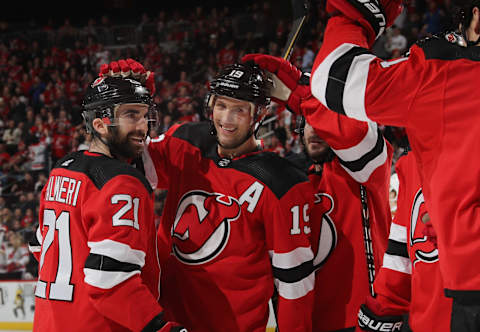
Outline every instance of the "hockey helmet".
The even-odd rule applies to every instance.
[[[111,126],[115,125],[115,106],[127,103],[137,103],[144,104],[149,106],[148,118],[149,128],[155,124],[157,119],[157,114],[149,92],[141,83],[133,79],[117,77],[99,77],[92,83],[89,86],[84,97],[82,105],[84,109],[82,115],[85,119],[87,131],[91,133],[95,133],[92,123],[95,118],[99,118]]]
[[[254,122],[262,120],[258,116],[261,110],[265,109],[270,104],[269,92],[272,86],[272,81],[257,65],[251,62],[239,63],[224,67],[220,72],[210,83],[210,90],[205,99],[205,111],[207,119],[211,119],[216,96],[224,96],[250,102],[255,105]]]

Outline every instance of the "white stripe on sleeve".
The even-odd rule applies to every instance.
[[[273,252],[272,259],[272,265],[277,268],[285,269],[289,269],[294,268],[308,261],[313,261],[314,256],[312,251],[310,247],[299,247],[287,253],[279,253]]]
[[[85,276],[84,281],[88,284],[99,288],[106,289],[110,289],[123,282],[131,277],[136,274],[140,274],[139,270],[129,272],[111,271],[107,271],[85,268],[83,269]]]
[[[371,54],[361,54],[354,58],[350,66],[344,90],[343,103],[345,114],[349,117],[363,121],[370,121],[366,114],[365,105],[365,95],[370,62],[377,58]]]
[[[275,279],[275,284],[279,294],[283,298],[292,300],[300,298],[304,296],[308,293],[314,289],[315,281],[315,273],[313,272],[308,276],[299,281],[291,283],[285,282]]]
[[[115,241],[107,239],[102,241],[96,242],[88,242],[87,244],[90,248],[90,253],[109,257],[121,262],[133,264],[143,267],[145,263],[145,259],[146,253],[140,250],[132,249],[129,245],[125,244]]]
[[[399,225],[393,222],[392,221],[390,228],[390,230],[389,239],[398,242],[407,244],[407,228],[404,226]]]
[[[373,150],[377,143],[378,137],[378,127],[376,123],[370,122],[368,125],[368,130],[364,138],[356,145],[352,147],[344,149],[338,149],[340,150],[333,149],[334,152],[341,160],[349,162],[350,161],[354,161],[359,159],[372,150]],[[383,153],[386,153],[385,149]]]
[[[409,258],[401,257],[403,256],[392,255],[385,253],[383,259],[383,267],[396,271],[408,274],[412,274],[412,266],[411,262]]]
[[[327,106],[326,97],[326,89],[329,76],[330,69],[334,62],[354,47],[358,46],[353,44],[348,43],[344,43],[338,47],[326,57],[313,73],[311,80],[311,89],[312,93],[323,105]]]
[[[387,152],[386,154],[387,149],[385,141],[383,143],[383,152],[366,164],[364,168],[359,171],[354,172],[349,169],[343,165],[341,165],[350,176],[356,181],[360,183],[364,183],[368,180],[370,176],[375,170],[386,162],[387,158]]]

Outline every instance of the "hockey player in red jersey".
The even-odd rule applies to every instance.
[[[395,19],[400,0],[385,1],[327,0],[327,8],[333,16],[328,20],[324,42],[316,58],[311,79],[312,93],[326,106],[336,112],[364,121],[370,121],[405,128],[417,161],[428,211],[438,238],[439,262],[446,296],[453,298],[451,331],[480,331],[480,322],[477,318],[480,314],[480,265],[471,263],[477,260],[480,249],[480,185],[480,164],[475,160],[479,150],[478,135],[480,128],[480,101],[475,83],[480,74],[480,49],[479,45],[480,1],[470,1],[465,5],[458,31],[435,36],[418,42],[410,49],[409,56],[389,61],[383,61],[373,55],[369,49],[378,34]]]
[[[258,67],[251,64],[236,64],[222,69],[211,83],[205,104],[210,122],[178,124],[159,137],[151,140],[144,161],[147,177],[159,187],[168,191],[159,232],[160,257],[162,270],[162,284],[161,303],[168,305],[166,317],[180,321],[190,330],[197,332],[265,332],[269,312],[268,303],[276,288],[278,292],[277,323],[280,331],[311,331],[311,318],[314,286],[313,257],[309,239],[309,216],[313,203],[313,192],[306,175],[286,160],[271,152],[263,152],[258,148],[254,133],[266,110],[269,100],[266,95],[270,86],[267,77]]]
[[[314,264],[316,272],[315,302],[313,316],[313,330],[318,332],[325,331],[354,331],[357,320],[358,308],[373,288],[373,278],[380,267],[383,254],[387,247],[388,231],[391,220],[388,198],[390,171],[392,160],[392,148],[379,131],[376,124],[358,121],[330,112],[314,98],[310,94],[308,77],[287,61],[273,56],[258,54],[251,54],[244,56],[243,61],[253,60],[262,68],[270,72],[276,88],[271,91],[271,95],[280,103],[284,104],[294,113],[304,115],[300,128],[306,153],[313,164],[307,173],[315,191],[315,201],[327,205],[328,211],[314,209],[310,215],[310,223],[312,230],[312,245],[315,255]]]
[[[147,89],[135,80],[109,77],[97,79],[88,87],[83,104],[84,108],[83,114],[87,128],[94,138],[88,151],[75,152],[59,160],[52,170],[47,184],[42,191],[40,206],[40,217],[36,240],[29,246],[39,261],[39,276],[35,291],[34,331],[187,331],[177,325],[165,320],[163,308],[158,304],[159,288],[159,269],[153,211],[153,192],[144,175],[128,163],[131,159],[139,157],[143,150],[151,104],[151,98]]]
[[[452,300],[443,295],[443,284],[438,262],[438,250],[435,244],[426,237],[428,230],[425,223],[427,216],[420,178],[417,169],[416,161],[412,153],[400,157],[395,166],[399,179],[399,193],[397,207],[397,212],[390,229],[389,244],[383,259],[383,265],[374,282],[376,297],[368,297],[364,305],[360,309],[358,322],[364,331],[428,331],[445,332],[450,331],[450,315]],[[402,316],[408,314],[408,326],[401,327],[404,319]]]

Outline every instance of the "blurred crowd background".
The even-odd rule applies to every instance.
[[[22,279],[36,278],[38,265],[28,251],[28,239],[34,234],[38,221],[39,197],[53,163],[67,153],[88,148],[90,138],[83,126],[81,114],[81,101],[87,85],[96,78],[101,64],[122,58],[133,58],[155,73],[157,91],[154,100],[160,115],[160,123],[150,136],[161,134],[176,122],[204,120],[203,101],[210,80],[220,67],[236,62],[246,53],[266,53],[279,56],[290,30],[289,1],[285,1],[286,7],[279,7],[279,1],[247,1],[239,8],[225,5],[179,6],[175,8],[149,10],[135,15],[123,16],[106,12],[73,22],[66,13],[60,17],[42,15],[42,19],[0,19],[0,279]],[[441,32],[451,27],[450,1],[411,0],[393,26],[374,45],[374,54],[385,59],[391,59],[404,55],[416,40]],[[281,106],[273,104],[260,133],[266,148],[283,156],[302,151],[302,144],[294,131],[297,119]],[[310,71],[316,53],[321,46],[327,19],[323,1],[312,1],[309,20],[291,57],[291,62],[304,71]],[[403,128],[381,127],[383,133],[395,148],[395,160],[402,152],[407,142]],[[157,191],[156,216],[160,217],[166,192]]]

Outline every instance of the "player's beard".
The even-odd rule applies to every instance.
[[[138,137],[145,137],[144,133],[140,131],[136,131],[130,132],[125,135],[121,135],[117,127],[109,127],[109,134],[107,138],[107,144],[109,148],[112,155],[118,158],[126,159],[128,160],[137,158],[141,156],[143,148],[132,143],[130,138],[133,136]]]
[[[333,150],[325,143],[323,143],[321,148],[319,148],[313,149],[309,147],[308,141],[304,142],[305,146],[305,150],[307,154],[312,160],[315,164],[323,164],[324,162],[328,162],[332,160],[334,155]]]

